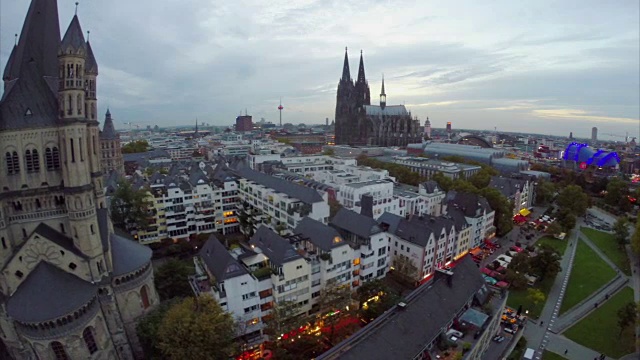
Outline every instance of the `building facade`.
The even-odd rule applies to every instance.
[[[348,54],[345,49],[345,55],[342,76],[338,82],[335,119],[336,124],[335,141],[336,145],[368,145],[391,146],[406,146],[411,143],[421,142],[422,135],[419,120],[413,118],[404,105],[387,105],[384,78],[382,82],[379,105],[371,105],[371,98],[369,86],[365,73],[362,53],[361,53],[357,79],[354,83],[350,74]]]
[[[124,164],[121,146],[120,136],[115,129],[109,108],[105,115],[105,119],[103,129],[100,133],[100,142],[102,157],[101,164],[102,162],[102,168],[105,173],[108,173],[115,170],[122,174],[124,173]],[[97,71],[97,64],[96,66],[96,73]]]
[[[253,127],[252,116],[246,115],[241,115],[236,118],[236,131],[243,132],[249,132],[253,130]]]
[[[1,302],[0,313],[0,338],[14,359],[131,359],[142,356],[135,332],[136,321],[159,301],[153,282],[150,249],[115,234],[106,207],[101,166],[96,88],[97,66],[90,44],[86,41],[76,15],[61,41],[56,0],[33,0],[30,5],[19,41],[11,53],[3,75],[5,93],[0,103],[0,146],[4,155],[0,160],[0,180],[4,188],[0,201],[0,261],[3,269],[0,279]]]

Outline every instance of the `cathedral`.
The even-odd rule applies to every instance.
[[[335,137],[337,145],[351,145],[406,146],[411,143],[419,143],[422,139],[419,121],[411,117],[411,113],[407,111],[404,105],[387,105],[384,81],[383,77],[379,105],[371,105],[371,98],[369,86],[365,74],[363,56],[361,52],[357,79],[354,84],[350,74],[348,54],[345,48],[345,55],[342,76],[338,83],[335,120]]]
[[[107,174],[115,170],[121,174],[124,174],[124,163],[121,148],[121,141],[119,135],[115,129],[110,110],[107,108],[103,129],[99,134],[102,157],[102,171]]]
[[[78,17],[74,16],[61,41],[57,0],[32,0],[18,42],[14,47],[3,72],[4,92],[0,102],[0,263],[0,347],[15,359],[134,359],[142,356],[135,332],[136,321],[159,302],[153,282],[150,249],[114,233],[104,194],[96,87],[98,68],[91,45],[85,40]]]

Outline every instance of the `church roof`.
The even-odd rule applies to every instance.
[[[110,237],[113,268],[112,276],[118,276],[132,272],[141,268],[151,260],[152,252],[149,248],[134,241],[115,234],[111,234]]]
[[[8,80],[12,78],[12,74],[14,70],[13,71],[14,60],[16,56],[15,54],[18,47],[16,43],[13,48],[8,59],[3,75],[3,80]]]
[[[109,108],[105,116],[105,120],[102,132],[101,131],[100,138],[103,140],[113,140],[118,138],[118,134],[115,129]]]
[[[7,301],[7,313],[14,319],[22,322],[33,323],[41,322],[58,318],[74,311],[86,304],[96,296],[98,287],[45,261],[41,261]]]
[[[85,64],[85,68],[87,73],[89,74],[98,75],[98,65],[96,60],[91,46],[89,41],[88,40],[86,44],[87,50],[87,54]]]
[[[72,239],[52,228],[44,223],[40,223],[34,232],[39,235],[53,242],[68,251],[69,251],[82,258],[86,258],[86,256],[77,248],[75,246]]]
[[[86,54],[86,44],[80,23],[76,14],[74,16],[63,38],[61,45],[61,52],[67,52],[70,47],[74,53],[80,49],[84,49]]]
[[[408,116],[409,114],[404,105],[395,105],[382,107],[375,105],[364,105],[364,110],[365,108],[366,115],[373,116]]]
[[[57,84],[58,66],[57,54],[60,43],[60,33],[58,19],[57,0],[32,0],[22,30],[18,44],[8,62],[4,75],[12,79],[6,83],[3,97],[0,101],[0,130],[48,127],[56,125],[58,116]]]

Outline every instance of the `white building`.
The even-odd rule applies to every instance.
[[[447,214],[448,209],[455,208],[461,210],[464,215],[467,222],[472,226],[471,235],[471,248],[476,247],[481,245],[485,239],[489,239],[495,236],[495,228],[494,224],[495,218],[495,211],[489,205],[485,198],[476,194],[468,193],[461,193],[454,191],[450,191],[443,201],[443,213]]]
[[[418,157],[405,157],[397,156],[392,158],[394,163],[408,167],[413,172],[415,172],[427,178],[431,178],[435,174],[440,173],[451,179],[468,178],[481,170],[481,167],[477,165],[471,165]]]
[[[346,208],[354,211],[360,213],[362,208],[362,195],[370,195],[373,199],[372,209],[373,217],[377,219],[380,216],[385,212],[389,212],[403,216],[406,214],[405,209],[400,207],[400,202],[398,198],[394,196],[394,183],[389,181],[379,180],[340,185],[336,199]]]
[[[528,213],[527,209],[531,207],[533,202],[534,188],[534,183],[526,179],[522,179],[499,177],[494,176],[491,179],[489,186],[498,190],[506,197],[513,202],[514,206],[513,211],[514,216],[522,211],[526,211]]]
[[[332,170],[320,170],[316,171],[311,174],[314,180],[335,186],[351,183],[372,181],[379,180],[389,180],[395,182],[395,178],[390,176],[388,170],[380,169],[375,169],[364,166],[359,166],[348,164],[335,164]]]

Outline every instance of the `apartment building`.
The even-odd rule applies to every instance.
[[[372,218],[344,208],[341,208],[331,220],[330,225],[338,231],[344,240],[345,239],[355,251],[354,265],[359,265],[358,277],[361,283],[375,279],[384,278],[389,271],[390,263],[389,259],[390,249],[390,235],[383,231],[376,221]]]
[[[247,220],[245,225],[241,229],[245,234],[249,234],[256,230],[261,224],[284,234],[291,234],[296,226],[303,218],[308,217],[326,224],[328,222],[329,214],[328,196],[326,192],[310,188],[262,173],[242,166],[234,172],[238,175],[238,190],[241,212],[246,215]]]
[[[337,196],[337,200],[346,208],[360,213],[363,206],[362,199],[363,195],[368,195],[372,197],[372,213],[375,220],[385,212],[389,212],[403,216],[406,214],[406,210],[400,207],[400,202],[398,198],[394,196],[394,183],[389,181],[379,180],[360,182],[340,185]]]
[[[454,180],[460,178],[468,178],[481,170],[481,167],[477,165],[471,165],[438,160],[419,157],[405,157],[397,156],[392,159],[393,163],[408,167],[412,172],[416,172],[422,176],[429,178],[438,173],[440,173],[449,178]]]
[[[279,167],[284,170],[301,174],[305,176],[312,176],[314,172],[325,170],[332,170],[337,167],[348,165],[354,166],[358,164],[355,159],[337,157],[325,155],[306,155],[284,156],[280,154],[251,154],[247,156],[249,165],[253,169],[257,169],[259,165],[265,162],[280,162]]]
[[[389,180],[395,182],[396,180],[394,177],[390,176],[388,170],[380,169],[374,169],[369,167],[346,164],[336,164],[333,170],[320,170],[311,174],[314,180],[325,183],[337,186],[350,183],[363,182],[379,180]]]
[[[457,238],[454,220],[446,217],[437,217],[427,216],[423,217],[413,216],[408,219],[391,213],[385,213],[377,220],[381,228],[389,234],[391,238],[390,242],[392,267],[398,267],[399,263],[408,261],[415,267],[416,271],[412,273],[406,273],[417,282],[432,276],[436,269],[444,268],[450,262],[454,260],[454,253]]]
[[[512,178],[493,176],[488,186],[498,190],[506,197],[513,202],[514,206],[513,211],[513,215],[516,215],[522,211],[525,215],[529,213],[528,209],[532,206],[534,194],[534,185],[532,181],[524,178]]]
[[[420,184],[419,183],[418,192],[424,199],[424,210],[417,212],[413,212],[416,214],[428,214],[433,216],[437,216],[441,215],[442,211],[441,206],[446,194],[440,187],[437,182],[430,180]]]
[[[443,205],[442,210],[443,214],[447,214],[449,209],[456,208],[462,211],[467,222],[472,225],[471,236],[471,248],[476,247],[481,245],[485,239],[489,239],[495,237],[495,228],[494,224],[495,218],[495,211],[489,205],[485,198],[476,194],[452,191],[449,191],[443,201]]]

